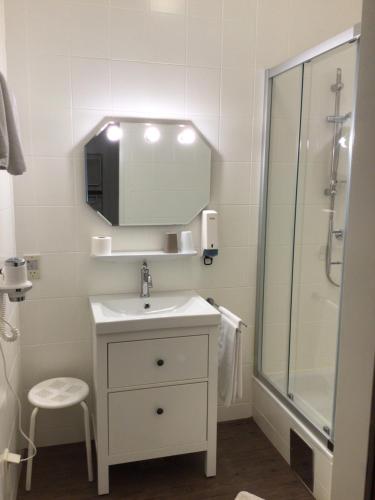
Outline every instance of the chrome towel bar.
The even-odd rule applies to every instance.
[[[207,297],[206,300],[209,304],[218,309],[219,309],[219,305],[217,304],[213,298],[209,297]],[[241,319],[240,322],[243,326],[247,328],[248,327],[246,323],[244,323]]]

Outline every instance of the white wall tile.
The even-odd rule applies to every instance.
[[[112,59],[123,59],[137,61],[146,61],[150,53],[150,45],[148,39],[148,20],[149,14],[145,11],[137,10],[111,9],[110,51]]]
[[[32,164],[32,159],[27,159],[27,171],[23,175],[19,176],[15,176],[13,184],[15,203],[20,206],[25,205],[36,205],[36,200],[35,187],[34,182]]]
[[[31,118],[32,126],[32,153],[36,156],[47,156],[51,157],[62,156],[67,156],[71,154],[72,146],[72,112],[70,108],[61,109],[57,112],[52,112],[51,109],[41,109],[36,106],[33,106]]]
[[[264,70],[257,69],[255,74],[254,83],[253,117],[252,144],[252,163],[260,164],[262,157],[262,149],[263,127],[264,101]]]
[[[91,378],[90,370],[91,352],[90,342],[86,341],[78,341],[54,344],[46,344],[35,346],[23,346],[21,362],[23,369],[23,375],[24,387],[27,392],[33,385],[47,378],[60,377],[73,377],[80,378],[89,382]]]
[[[215,203],[240,205],[249,204],[250,198],[249,188],[250,184],[250,165],[246,164],[217,164],[212,167],[211,201]]]
[[[251,162],[251,123],[249,115],[223,115],[220,125],[219,150],[222,161],[227,162]]]
[[[221,24],[217,21],[192,17],[188,19],[188,64],[192,66],[219,67],[221,58]]]
[[[258,163],[254,164],[252,164],[251,169],[251,176],[250,199],[250,203],[253,205],[259,205],[260,190],[261,188],[260,184],[261,172],[261,165]]]
[[[143,11],[147,11],[149,8],[149,0],[111,0],[111,5],[112,7],[128,9],[133,10]]]
[[[161,62],[173,64],[184,64],[186,59],[186,25],[184,16],[159,13],[154,13],[148,16],[146,30],[148,42],[148,55],[147,59],[154,62]]]
[[[5,42],[6,44],[6,49],[2,54],[1,64],[3,73],[9,69],[9,64],[13,64],[13,59],[18,59],[26,54],[27,44],[27,35],[25,30],[27,13],[26,2],[23,0],[16,0],[12,1],[6,0],[1,0],[1,6],[2,45],[5,50]],[[7,31],[5,38],[5,26]]]
[[[257,67],[265,69],[280,63],[288,57],[288,46],[291,20],[293,16],[292,12],[289,8],[288,2],[277,0],[263,0],[259,4],[257,30]]]
[[[238,20],[242,20],[244,19],[249,20],[253,20],[252,18],[256,13],[256,0],[224,0],[224,8],[223,13],[224,15],[224,19]]]
[[[14,177],[14,189],[17,206],[33,206],[37,205],[48,206],[61,205],[59,206],[73,205],[75,202],[75,178],[73,161],[68,158],[56,158],[32,157],[28,162],[27,171],[21,176]],[[46,182],[52,175],[54,178],[54,182]]]
[[[63,252],[75,251],[77,246],[77,230],[75,212],[75,207],[38,206],[30,207],[19,206],[16,210],[17,224],[18,251],[23,253]]]
[[[254,77],[253,73],[250,69],[241,67],[242,68],[224,68],[222,72],[221,105],[221,112],[223,115],[234,114],[251,114],[252,108],[253,86]]]
[[[41,206],[36,208],[36,232],[39,251],[43,253],[52,252],[68,252],[75,251],[77,246],[77,229],[75,211],[75,207],[43,207]]]
[[[184,14],[186,11],[186,0],[150,0],[150,10],[154,12],[158,12],[170,14]]]
[[[69,6],[65,0],[34,0],[31,2],[25,2],[27,9],[29,46],[31,54],[43,54],[66,55],[70,55],[70,36],[69,32],[65,27],[69,25],[70,19],[70,11]]]
[[[74,189],[75,181],[73,161],[69,158],[42,158],[34,157],[29,168],[33,177],[30,188],[34,187],[36,204],[43,206],[68,206],[74,204]],[[50,178],[54,180],[51,182],[45,182]]]
[[[238,20],[224,19],[223,26],[223,66],[228,68],[239,67],[245,68],[252,67],[255,61],[255,45],[256,41],[255,32],[255,17],[253,16],[250,20],[243,18]]]
[[[220,205],[220,246],[248,246],[250,242],[250,205]]]
[[[158,113],[164,116],[171,114],[183,114],[185,105],[185,69],[182,67],[157,64],[150,64],[116,61],[112,61],[112,91],[113,107],[131,112],[141,112],[146,115],[150,113]]]
[[[165,14],[157,12],[153,13],[149,13],[135,10],[111,9],[111,56],[115,59],[122,59],[144,61],[149,61],[182,64],[185,62],[185,42],[186,38],[185,27],[185,17],[180,15]]]
[[[44,55],[42,56],[34,56],[30,58],[30,93],[33,97],[32,102],[34,112],[41,111],[45,113],[52,109],[56,110],[62,108],[69,108],[71,104],[70,64],[69,58],[65,56]]]
[[[36,232],[36,221],[35,217],[36,211],[30,207],[18,206],[15,210],[15,217],[17,222],[16,227],[17,251],[22,255],[26,253],[38,253],[38,248]]]
[[[219,255],[215,260],[215,268],[209,268],[212,266],[204,266],[201,264],[197,271],[196,285],[195,288],[213,288],[247,286],[254,283],[256,271],[256,247],[223,247],[220,251]]]
[[[72,89],[73,107],[84,108],[107,109],[110,107],[110,64],[108,60],[77,58],[73,58],[71,63],[72,73]]]
[[[38,281],[34,281],[33,288],[28,295],[29,299],[40,298],[71,297],[78,295],[78,262],[79,254],[73,253],[52,253],[41,255],[40,261],[41,263],[41,274],[42,278]],[[37,253],[38,250],[33,251]]]
[[[71,52],[74,56],[103,58],[108,57],[109,51],[109,41],[108,37],[109,19],[109,8],[107,2],[92,2],[92,0],[71,1],[71,16],[70,20],[71,40]]]
[[[69,341],[75,341],[89,338],[90,334],[90,321],[86,298],[78,297],[68,297],[66,298],[27,300],[22,306],[21,312],[22,330],[22,345],[28,345],[57,343]]]
[[[249,190],[250,186],[250,164],[218,164],[213,166],[212,171],[212,184],[211,199],[213,203],[230,204],[249,204],[250,200],[250,194]]]
[[[13,250],[15,247],[14,240],[11,236],[14,235],[14,230],[12,216],[12,212],[10,208],[0,211],[0,222],[3,234],[10,235],[10,237],[2,239],[0,242],[0,264],[3,265],[4,261],[13,254]]]
[[[10,176],[4,171],[0,171],[0,210],[8,209],[12,206],[13,202],[12,184],[12,180]]]
[[[191,17],[196,17],[206,19],[220,20],[222,15],[222,0],[207,0],[203,1],[199,0],[188,0],[188,15]]]
[[[291,17],[290,42],[290,49],[291,55],[297,54],[323,41],[332,36],[332,21],[334,18],[335,30],[338,34],[361,20],[361,8],[362,2],[358,2],[349,0],[343,0],[338,8],[336,2],[326,2],[323,0],[318,0],[311,2],[304,0],[299,1],[291,0],[291,8],[295,15]]]
[[[186,109],[188,114],[196,114],[219,115],[220,74],[219,69],[209,68],[189,67],[187,70],[187,81],[186,104]]]

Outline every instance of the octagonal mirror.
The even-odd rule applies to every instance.
[[[191,121],[116,118],[108,121],[85,146],[86,190],[86,202],[112,225],[129,226],[152,225],[187,225],[209,202],[210,191],[211,147]]]

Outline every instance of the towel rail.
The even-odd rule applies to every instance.
[[[209,304],[218,309],[219,309],[220,306],[218,305],[212,297],[207,297],[206,300]],[[246,323],[241,320],[240,319],[240,324],[247,328],[248,327]]]

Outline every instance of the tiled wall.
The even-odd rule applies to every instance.
[[[109,228],[83,203],[82,146],[93,128],[105,115],[175,117],[191,118],[216,148],[213,165],[211,207],[220,211],[220,254],[212,268],[205,268],[198,259],[184,262],[153,263],[151,267],[155,290],[193,288],[234,310],[249,324],[245,345],[245,397],[243,403],[227,411],[220,409],[221,418],[250,415],[251,411],[252,346],[254,315],[258,188],[262,97],[261,70],[352,24],[352,0],[335,2],[295,0],[6,0],[7,44],[10,79],[16,90],[21,115],[23,138],[31,167],[28,174],[15,183],[16,200],[17,242],[20,253],[37,252],[42,253],[42,276],[22,309],[23,338],[22,357],[25,390],[39,380],[51,376],[68,374],[90,380],[90,339],[87,294],[138,290],[138,265],[95,263],[89,259],[89,237],[96,234],[112,234],[115,249],[161,248],[162,228]],[[44,444],[68,441],[82,438],[77,415],[73,410],[40,418],[38,442]],[[198,247],[200,224],[198,218],[190,225]]]
[[[71,375],[91,380],[90,331],[87,298],[88,294],[137,291],[139,287],[139,264],[99,263],[89,258],[90,235],[112,234],[115,249],[160,249],[165,228],[110,228],[84,203],[83,184],[83,144],[93,128],[105,115],[175,117],[191,118],[216,148],[213,161],[211,206],[220,212],[220,255],[211,268],[203,266],[200,259],[151,263],[154,290],[197,289],[204,297],[211,296],[240,315],[249,326],[245,334],[245,393],[243,402],[230,410],[219,409],[221,418],[251,415],[252,344],[254,315],[257,221],[256,173],[258,165],[252,163],[251,145],[255,58],[256,1],[202,1],[188,0],[117,1],[97,0],[12,0],[6,2],[8,41],[9,76],[17,91],[22,123],[23,139],[31,167],[27,174],[15,182],[17,232],[17,241],[20,254],[41,252],[42,275],[22,308],[22,361],[24,389],[45,378],[61,375]],[[37,440],[40,445],[81,439],[80,414],[73,410],[40,416]],[[196,219],[191,225],[197,248],[200,243],[200,220]]]
[[[13,185],[11,176],[6,171],[0,171],[0,268],[2,267],[5,259],[16,254],[15,249],[14,207],[13,200]],[[16,424],[17,413],[15,400],[5,382],[2,359],[0,357],[0,454],[6,447],[16,452],[17,446],[17,429]],[[15,389],[19,390],[20,358],[20,347],[19,342],[9,343],[0,340],[5,356],[10,381]],[[19,468],[11,465],[6,473],[4,463],[0,463],[0,500],[15,499]],[[4,21],[4,2],[0,0],[0,72],[6,74],[5,40]],[[16,326],[18,325],[18,308],[7,301],[6,308],[6,318]]]

